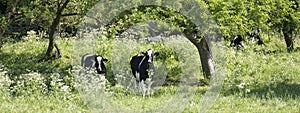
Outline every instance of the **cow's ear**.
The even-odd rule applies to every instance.
[[[154,55],[157,56],[159,55],[159,52],[155,52]]]
[[[145,55],[146,53],[145,52],[141,52],[140,54]]]
[[[105,58],[104,59],[103,57],[103,61],[106,62],[109,60]]]

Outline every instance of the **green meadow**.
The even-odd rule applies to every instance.
[[[57,42],[60,46],[63,54],[62,58],[42,62],[38,62],[43,56],[48,43],[47,39],[36,39],[30,38],[27,40],[9,40],[3,46],[0,53],[0,103],[1,112],[13,113],[26,112],[106,112],[129,112],[133,111],[144,112],[154,112],[157,110],[161,111],[182,112],[189,113],[202,111],[220,113],[242,112],[261,113],[269,112],[280,113],[296,113],[300,111],[300,51],[286,52],[285,45],[283,39],[273,38],[266,42],[266,46],[251,45],[253,44],[245,42],[246,48],[242,50],[238,50],[234,48],[226,47],[226,58],[225,77],[221,88],[217,98],[208,98],[208,100],[214,100],[208,105],[202,105],[210,85],[200,84],[203,76],[201,73],[196,77],[200,82],[194,89],[189,99],[183,103],[176,102],[176,94],[180,86],[176,82],[180,77],[181,71],[175,72],[181,62],[176,60],[176,54],[171,49],[167,49],[168,54],[175,55],[175,59],[161,56],[155,60],[165,63],[165,67],[163,71],[167,71],[169,77],[159,86],[153,89],[152,95],[144,98],[140,95],[135,95],[132,91],[132,87],[125,87],[120,83],[116,82],[114,86],[109,81],[105,87],[106,96],[98,95],[90,98],[85,96],[92,96],[83,93],[78,89],[76,79],[73,75],[72,51],[74,46],[75,40],[71,38],[58,39]],[[154,50],[166,51],[167,45],[153,44]],[[110,45],[103,45],[98,48],[107,48],[108,52],[113,52]],[[111,63],[115,61],[111,61],[107,63],[107,67],[116,69]],[[113,76],[114,70],[109,70],[107,76]],[[179,107],[180,111],[174,111],[174,107]],[[131,47],[131,45],[119,44],[121,46]],[[162,58],[167,58],[167,61],[163,62]],[[104,54],[102,50],[97,53]],[[145,48],[150,45],[144,44]],[[101,40],[109,42],[112,40]],[[110,55],[105,57],[113,58]],[[132,81],[122,81],[126,83]]]

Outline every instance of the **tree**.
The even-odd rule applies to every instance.
[[[1,5],[0,12],[1,10],[0,21],[0,36],[6,35],[10,35],[11,38],[15,37],[20,38],[24,35],[26,35],[27,31],[32,30],[38,32],[40,31],[48,33],[49,43],[45,56],[46,57],[40,60],[46,60],[53,57],[53,49],[56,48],[56,52],[54,56],[59,58],[61,55],[58,45],[55,42],[55,34],[65,30],[67,28],[74,28],[74,26],[78,25],[85,14],[92,6],[100,0],[93,0],[89,1],[81,0],[4,0],[0,1]]]
[[[220,30],[224,36],[229,36],[239,34],[244,36],[249,29],[250,29],[249,24],[249,20],[247,17],[247,8],[248,6],[247,1],[233,0],[228,1],[218,0],[205,0],[205,2],[207,5],[207,7],[216,20],[219,26],[218,26]]]
[[[197,25],[183,15],[171,9],[170,9],[163,7],[152,5],[143,5],[141,6],[135,7],[128,10],[122,12],[116,17],[111,20],[108,25],[105,25],[107,30],[105,35],[110,38],[114,38],[119,35],[121,34],[130,27],[137,23],[149,20],[159,20],[170,24],[178,28],[183,33],[184,33],[188,40],[195,45],[197,49],[200,56],[200,59],[202,66],[204,77],[208,81],[215,72],[216,72],[215,67],[215,63],[212,56],[212,51],[210,47],[209,46],[209,42],[208,37],[205,37],[201,30],[196,26]],[[215,37],[218,38],[220,37]]]
[[[54,34],[58,25],[59,25],[60,20],[63,14],[62,14],[66,7],[70,1],[71,0],[67,0],[62,3],[59,3],[59,1],[57,1],[57,8],[56,15],[50,27],[49,37],[49,41],[48,48],[46,52],[46,57],[51,57],[51,53],[52,53],[54,47],[55,47],[57,51],[56,56],[57,57],[61,57],[61,53],[59,49],[57,44],[54,41]]]
[[[288,52],[293,50],[293,37],[296,30],[300,28],[299,22],[300,14],[299,5],[299,1],[295,0],[262,0],[264,1],[252,0],[243,1],[237,0],[224,1],[218,0],[203,0],[208,4],[208,8],[216,19],[219,25],[219,29],[222,31],[223,35],[228,36],[235,34],[245,35],[247,32],[251,31],[253,27],[258,27],[261,29],[267,30],[274,29],[278,31],[279,33],[283,33],[287,48]]]
[[[88,2],[84,0],[34,0],[30,2],[28,6],[23,8],[22,12],[24,12],[24,14],[25,18],[29,18],[30,22],[29,23],[33,26],[39,30],[48,31],[49,37],[49,42],[47,50],[45,54],[45,58],[41,59],[42,60],[48,60],[49,58],[56,57],[61,57],[61,53],[59,48],[57,44],[55,42],[55,34],[59,32],[60,32],[58,28],[62,27],[61,26],[61,25],[66,26],[73,26],[79,23],[80,23],[82,17],[83,17],[90,7],[91,7],[99,0],[94,0]],[[54,47],[57,51],[53,56],[53,51]]]
[[[61,18],[64,17],[72,16],[76,15],[79,16],[78,20],[74,23],[79,23],[80,18],[84,15],[87,10],[97,2],[97,0],[87,2],[83,0],[73,0],[71,3],[70,0],[63,0],[59,1],[60,0],[56,1],[56,10],[55,17],[52,22],[50,27],[49,34],[49,43],[48,48],[46,52],[46,59],[51,57],[52,55],[53,48],[55,47],[57,51],[55,55],[55,57],[61,57],[61,53],[57,45],[54,40],[54,34],[57,28],[61,21]],[[75,8],[75,12],[73,7],[79,7],[77,9]]]
[[[284,37],[286,43],[287,51],[290,52],[294,49],[293,36],[296,30],[300,27],[300,23],[299,18],[300,20],[299,8],[299,4],[297,0],[285,0],[287,1],[281,0],[272,0],[273,5],[272,3],[273,8],[269,14],[271,15],[270,20],[271,28],[278,30],[278,31],[283,33]]]
[[[0,19],[0,48],[2,47],[3,39],[4,38],[6,34],[14,34],[13,29],[14,29],[12,25],[15,23],[17,17],[22,14],[21,13],[20,10],[29,3],[29,0],[4,0],[0,1],[0,14],[1,12]]]

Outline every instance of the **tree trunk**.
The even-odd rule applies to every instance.
[[[284,37],[286,44],[288,53],[289,52],[291,52],[294,48],[293,40],[292,35],[292,31],[290,30],[283,30]]]
[[[287,48],[287,51],[290,52],[294,49],[293,40],[293,32],[294,30],[292,26],[291,27],[291,23],[286,21],[287,22],[284,22],[282,30],[286,44]]]
[[[53,22],[52,23],[51,27],[50,28],[49,37],[49,41],[48,48],[46,52],[46,57],[49,58],[52,56],[51,54],[53,50],[54,46],[55,44],[56,46],[54,38],[54,34],[56,30],[56,28],[59,23],[60,19],[60,15],[57,15]]]
[[[1,30],[3,29],[0,29],[0,50],[1,50],[3,42],[4,35],[5,33],[5,29]]]
[[[212,55],[211,51],[208,45],[207,39],[203,37],[202,38],[200,41],[200,44],[198,44],[197,48],[200,55],[200,58],[202,66],[202,71],[203,69],[205,79],[210,79],[212,74],[215,73],[215,66]]]
[[[57,58],[61,57],[61,53],[59,48],[57,44],[55,42],[54,47],[55,47],[57,51],[56,50],[55,57]]]
[[[204,76],[204,77],[206,80],[210,80],[211,76],[215,73],[215,65],[210,48],[208,44],[208,42],[206,38],[202,37],[198,37],[197,34],[195,34],[185,33],[187,37],[196,47],[200,56],[200,59],[203,72]]]
[[[71,0],[66,0],[62,5],[61,7],[58,0],[57,3],[58,1],[58,9],[56,13],[56,16],[52,23],[50,27],[49,37],[49,41],[48,48],[46,52],[46,59],[51,57],[52,56],[51,54],[53,50],[54,47],[54,45],[57,50],[57,55],[54,56],[61,56],[60,50],[59,49],[55,42],[54,37],[55,39],[54,35],[57,27],[59,24],[61,16],[62,18],[62,13],[64,9],[65,9],[67,5],[70,1]]]
[[[294,26],[295,22],[293,21],[293,17],[292,19],[291,15],[288,15],[286,18],[289,20],[285,20],[283,23],[282,31],[283,33],[287,48],[288,53],[289,52],[293,51],[294,47],[293,42],[293,31],[295,31],[295,24]]]
[[[0,50],[1,52],[2,44],[3,44],[2,39],[2,34],[0,37]]]

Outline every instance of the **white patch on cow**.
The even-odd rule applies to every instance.
[[[256,38],[252,37],[252,42],[251,40],[252,44],[254,44],[255,39]]]
[[[97,57],[97,61],[99,64],[98,69],[99,67],[100,71],[102,70],[101,65],[102,58],[103,57],[99,56]]]
[[[142,64],[146,57],[145,55],[139,64],[138,67],[139,70],[141,65]]]
[[[147,51],[147,55],[149,56],[148,62],[151,63],[152,59],[151,61],[153,53],[153,49],[152,51],[151,49]]]
[[[133,82],[134,88],[134,92],[137,92],[137,94],[140,94],[140,91],[144,91],[144,84],[143,86],[144,82],[141,82],[140,79],[140,74],[141,73],[137,72],[135,74],[136,77],[134,81]],[[136,82],[138,81],[138,86]],[[144,92],[143,93],[144,95]]]
[[[139,82],[140,80],[140,76],[139,72],[136,72],[135,76],[136,74],[136,78]]]

